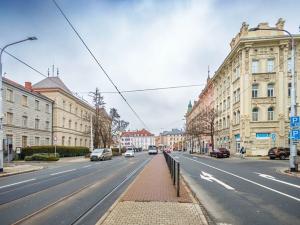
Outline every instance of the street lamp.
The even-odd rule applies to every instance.
[[[291,97],[291,113],[290,117],[295,117],[297,113],[296,102],[296,92],[295,85],[296,87],[295,72],[295,47],[294,38],[292,34],[288,31],[283,29],[275,28],[263,28],[255,27],[257,28],[253,28],[249,29],[249,31],[266,30],[271,30],[282,31],[286,33],[290,36],[291,40],[291,74],[292,78]],[[297,170],[296,163],[297,152],[296,149],[296,144],[293,143],[293,140],[291,140],[290,143],[290,156],[289,160],[290,166],[290,171],[295,171]],[[290,128],[290,132],[292,129],[293,128]]]
[[[5,45],[2,49],[1,47],[0,56],[0,172],[3,172],[3,135],[3,114],[2,89],[2,54],[5,50],[8,47],[22,42],[29,41],[37,40],[37,38],[35,37],[28,37],[28,38],[15,42]]]

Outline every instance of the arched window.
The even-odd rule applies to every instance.
[[[236,112],[234,112],[233,115],[233,121],[235,125],[236,123]]]
[[[273,107],[269,107],[268,110],[268,120],[274,120],[274,108]]]
[[[252,113],[252,121],[258,121],[258,115],[259,111],[258,108],[253,108]]]
[[[240,122],[240,111],[238,109],[237,114],[237,124],[241,123]]]

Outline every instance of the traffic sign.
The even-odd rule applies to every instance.
[[[293,127],[300,127],[300,116],[294,116],[296,117],[291,117],[290,120],[290,126]]]
[[[300,130],[291,130],[291,139],[294,140],[300,140]]]

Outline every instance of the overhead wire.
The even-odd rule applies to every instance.
[[[55,0],[52,0],[55,5],[75,33],[92,57],[102,71],[113,86],[121,97],[125,102],[137,118],[142,124],[145,128],[149,128],[135,110],[129,103],[125,97],[120,91],[116,85],[103,67],[99,61],[92,52],[79,33],[72,24],[70,20],[67,17],[61,8]]]

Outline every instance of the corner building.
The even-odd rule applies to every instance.
[[[218,69],[212,79],[214,91],[214,106],[218,113],[215,123],[217,133],[215,139],[215,147],[228,147],[232,153],[239,151],[241,146],[245,147],[248,155],[266,155],[269,149],[274,146],[289,147],[289,125],[291,86],[291,60],[290,37],[286,35],[283,31],[265,30],[249,31],[248,24],[243,23],[239,33],[234,37],[230,44],[232,50]],[[300,72],[300,35],[294,35],[296,51],[295,64],[295,70]],[[285,20],[279,19],[275,27],[279,29],[284,29]],[[299,113],[300,88],[296,87],[297,105],[297,110]],[[267,23],[260,23],[258,27],[264,29],[273,28]],[[300,77],[296,75],[296,83],[299,83]]]

